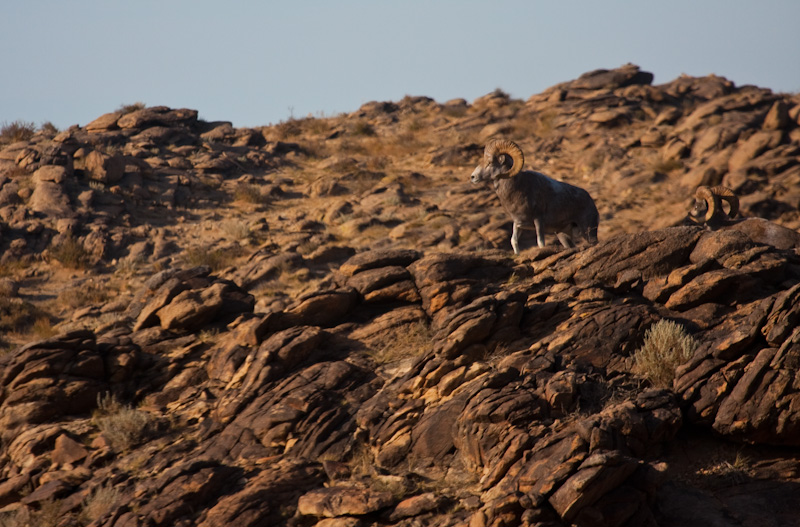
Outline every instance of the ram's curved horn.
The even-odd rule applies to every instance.
[[[487,162],[491,162],[495,158],[501,154],[505,154],[510,156],[513,162],[512,166],[509,172],[501,176],[504,177],[512,177],[518,174],[522,169],[524,162],[524,154],[517,144],[509,140],[496,140],[487,144],[484,153],[484,157]]]
[[[723,186],[716,186],[710,188],[711,193],[716,194],[721,200],[729,202],[729,210],[728,214],[729,219],[733,219],[739,211],[739,199],[731,189]]]
[[[710,221],[716,215],[720,213],[718,212],[721,208],[720,200],[718,196],[712,192],[710,188],[706,186],[700,186],[696,189],[695,196],[696,200],[702,200],[706,202],[706,212],[704,220],[706,222]]]

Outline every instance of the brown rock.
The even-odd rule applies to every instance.
[[[54,464],[58,465],[73,464],[85,458],[88,454],[88,450],[82,445],[63,433],[56,439],[55,446],[51,457]]]
[[[297,511],[301,515],[311,515],[320,517],[359,516],[375,512],[387,507],[393,503],[394,499],[390,492],[378,492],[367,489],[341,486],[317,489],[310,491],[299,498]]]
[[[190,514],[193,510],[204,509],[209,502],[213,502],[218,496],[222,495],[230,483],[230,479],[236,476],[237,471],[233,468],[200,460],[179,462],[161,474],[156,481],[152,482],[151,487],[154,492],[153,499],[149,501],[138,511],[140,515],[157,524],[171,524],[184,515]]]
[[[66,177],[66,168],[59,166],[48,165],[39,169],[33,174],[34,189],[29,201],[29,207],[34,211],[56,218],[62,218],[74,216],[74,211],[71,206],[69,198],[62,185]]]
[[[313,527],[360,527],[364,524],[359,518],[353,517],[339,517],[335,518],[325,518],[315,523]]]
[[[627,64],[619,68],[610,70],[600,69],[582,74],[579,78],[569,84],[570,89],[585,89],[590,90],[602,88],[612,89],[639,84],[649,85],[654,78],[652,73],[641,71],[638,66],[631,64]]]
[[[420,253],[414,250],[398,249],[390,250],[376,250],[359,253],[349,259],[339,267],[339,272],[347,278],[356,274],[367,270],[389,266],[408,266],[420,257]]]
[[[765,117],[762,127],[763,130],[782,130],[788,127],[790,120],[787,104],[783,100],[779,100],[774,103]]]
[[[62,480],[56,479],[43,484],[39,486],[31,493],[20,500],[20,502],[27,505],[34,504],[40,504],[43,502],[51,502],[63,497],[72,490],[72,486]]]
[[[136,110],[126,114],[118,119],[117,124],[120,128],[125,129],[145,128],[147,127],[161,125],[161,126],[192,125],[196,123],[198,114],[197,110],[185,109],[177,109],[173,110],[163,106],[157,106]]]
[[[701,304],[713,301],[731,289],[741,277],[740,273],[723,269],[701,274],[672,294],[664,305],[670,309],[682,311]]]
[[[227,285],[218,282],[208,288],[200,290],[189,290],[179,293],[165,306],[159,309],[156,313],[164,330],[195,329],[201,327],[211,321],[224,304],[223,294]]]
[[[703,230],[697,227],[675,227],[658,231],[646,232],[618,236],[574,255],[568,262],[555,272],[555,278],[560,282],[566,282],[572,279],[578,283],[600,281],[614,286],[623,274],[633,272],[644,279],[670,272],[677,267],[684,265],[696,242],[703,235]]]
[[[555,491],[549,499],[550,503],[562,518],[568,521],[574,520],[581,512],[585,508],[592,505],[601,497],[622,484],[638,467],[639,463],[634,460],[628,459],[615,454],[597,453],[584,460],[578,468],[576,473]]]
[[[390,521],[396,521],[405,518],[415,516],[434,510],[440,506],[442,500],[432,492],[428,492],[423,494],[404,499],[395,506],[389,517]]]
[[[763,131],[757,132],[743,142],[740,140],[739,144],[729,160],[728,168],[730,172],[734,172],[740,168],[745,164],[758,156],[768,149],[773,148],[779,144],[782,138],[782,132],[778,130],[776,131]]]
[[[113,156],[94,150],[85,157],[84,161],[85,167],[91,179],[98,181],[107,185],[112,185],[119,182],[123,177],[125,172],[126,162],[125,157],[117,155]]]
[[[695,264],[702,264],[710,260],[716,260],[721,263],[727,257],[732,254],[740,253],[753,247],[753,242],[742,232],[735,230],[721,230],[704,234],[698,241],[697,244],[689,257],[690,261]]]
[[[85,129],[90,132],[100,132],[118,129],[117,122],[119,118],[123,115],[123,112],[119,111],[105,114],[85,125]]]
[[[307,325],[328,326],[342,320],[357,303],[357,294],[352,288],[342,288],[332,291],[314,292],[299,298],[297,302],[286,310],[282,325]]]

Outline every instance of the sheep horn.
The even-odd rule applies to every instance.
[[[712,193],[717,195],[720,199],[728,202],[729,207],[728,218],[733,219],[739,211],[739,199],[731,189],[723,186],[716,186],[709,189]]]
[[[505,153],[511,157],[513,164],[510,171],[502,176],[503,178],[516,176],[522,169],[524,162],[524,154],[517,144],[509,140],[494,140],[485,147],[484,158],[489,162],[497,156]]]
[[[720,204],[719,197],[711,191],[710,187],[704,186],[700,186],[696,189],[695,196],[696,199],[705,201],[707,206],[706,213],[704,220],[706,222],[710,221],[719,212],[717,212],[720,208]]]

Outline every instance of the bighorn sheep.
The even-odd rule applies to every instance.
[[[695,194],[695,203],[689,214],[689,218],[697,223],[703,224],[712,229],[727,230],[735,230],[743,233],[754,242],[771,246],[782,249],[800,248],[800,233],[762,218],[753,218],[734,219],[739,209],[739,200],[732,190],[723,186],[708,187],[700,185]],[[729,204],[729,209],[726,213],[722,205],[723,200]]]
[[[486,145],[482,161],[471,175],[471,183],[476,184],[491,182],[503,207],[510,215],[513,221],[511,244],[515,253],[519,254],[519,239],[521,228],[535,228],[538,247],[545,247],[545,233],[555,233],[564,247],[573,247],[571,235],[577,231],[591,244],[596,243],[599,215],[594,201],[586,190],[566,183],[554,180],[538,172],[528,170],[522,171],[524,156],[520,146],[509,140],[495,140]]]
[[[712,187],[704,186],[699,186],[695,193],[695,199],[694,206],[689,213],[689,217],[696,222],[705,224],[713,228],[728,222],[736,217],[739,207],[739,203],[738,198],[732,190],[723,186],[716,186]],[[727,202],[729,209],[727,213],[723,210],[722,201]]]

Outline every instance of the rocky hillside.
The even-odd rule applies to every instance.
[[[800,525],[796,512],[800,476],[800,98],[711,76],[652,85],[653,76],[631,65],[594,71],[521,101],[498,91],[472,101],[437,102],[421,96],[366,104],[349,115],[296,119],[252,130],[202,120],[194,110],[132,105],[63,131],[6,124],[0,143],[0,525],[139,527],[170,526],[569,526]],[[562,250],[553,238],[540,250],[529,232],[518,257],[510,251],[510,223],[492,190],[468,183],[487,139],[510,138],[523,147],[527,166],[590,190],[601,214],[598,245]],[[727,185],[740,196],[743,219],[715,231],[686,218],[697,185]],[[689,352],[665,383],[655,378],[637,351],[664,343],[655,336],[661,321],[668,321]]]

